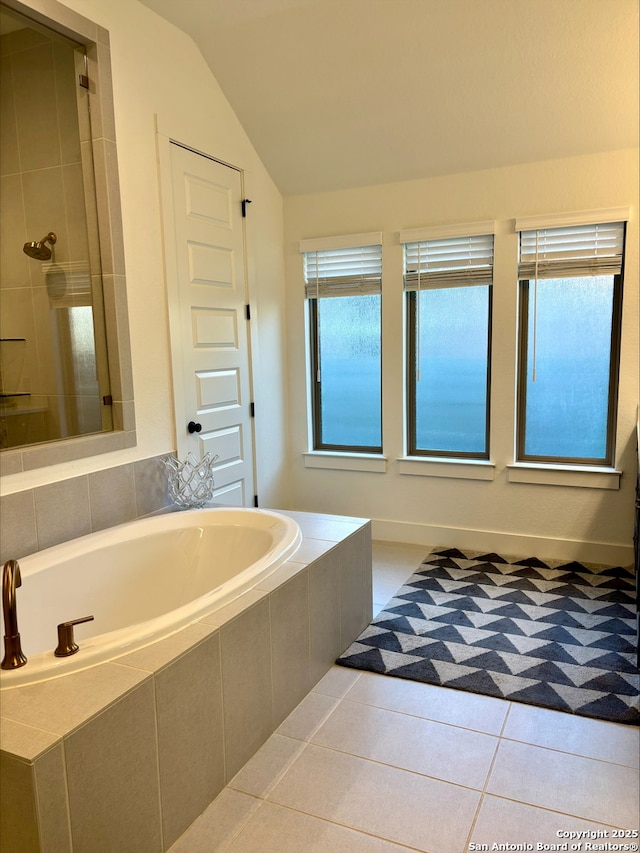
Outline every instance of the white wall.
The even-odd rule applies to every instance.
[[[250,295],[255,319],[252,330],[255,361],[254,385],[256,406],[258,489],[261,505],[287,503],[287,472],[284,463],[287,436],[284,334],[284,272],[282,252],[282,199],[192,39],[135,0],[66,0],[65,5],[107,29],[110,35],[117,140],[121,190],[138,442],[135,448],[3,478],[3,493],[10,493],[175,450],[174,423],[156,143],[156,115],[159,127],[174,139],[244,170],[246,195],[253,200],[246,220]]]
[[[383,538],[533,553],[539,556],[631,561],[635,467],[635,429],[638,393],[638,150],[632,150],[423,180],[287,198],[284,205],[290,364],[289,393],[291,404],[291,462],[294,506],[306,510],[373,517],[374,535]],[[517,237],[512,219],[517,216],[628,206],[632,206],[627,238],[622,354],[616,464],[623,472],[619,490],[553,485],[534,485],[508,482],[507,465],[513,461],[517,296]],[[493,481],[400,474],[397,459],[403,455],[403,347],[402,252],[397,232],[405,228],[496,219],[494,291],[491,460],[496,464]],[[388,462],[384,473],[305,468],[303,452],[308,449],[304,307],[299,239],[383,230],[383,443]]]

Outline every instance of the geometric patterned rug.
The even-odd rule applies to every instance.
[[[593,566],[581,563],[511,557],[447,548],[434,549],[367,628],[336,662],[340,665],[549,708],[560,711],[632,725],[640,725],[639,674],[637,666],[635,583],[630,568]]]

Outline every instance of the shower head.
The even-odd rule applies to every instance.
[[[33,241],[25,243],[22,250],[31,258],[42,261],[49,260],[52,255],[52,251],[46,244],[48,241],[51,245],[55,244],[57,237],[54,232],[50,232],[37,242]]]

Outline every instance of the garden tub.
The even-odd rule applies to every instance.
[[[151,644],[214,612],[260,582],[295,554],[303,537],[295,520],[268,510],[220,507],[184,511],[142,519],[75,539],[19,559],[22,584],[16,591],[18,627],[27,663],[20,668],[1,671],[0,684],[3,690],[37,682],[97,665]],[[66,658],[53,654],[58,642],[57,624],[89,616],[94,619],[75,626],[75,640],[80,650]]]

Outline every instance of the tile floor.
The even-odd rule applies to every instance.
[[[334,666],[207,809],[171,848],[170,853],[401,853],[408,850],[447,853],[495,849],[554,850],[625,849],[607,845],[637,843],[639,839],[618,837],[619,830],[639,830],[640,731],[635,728],[583,718],[510,702]],[[374,613],[379,611],[430,550],[422,546],[376,542],[374,546]]]

